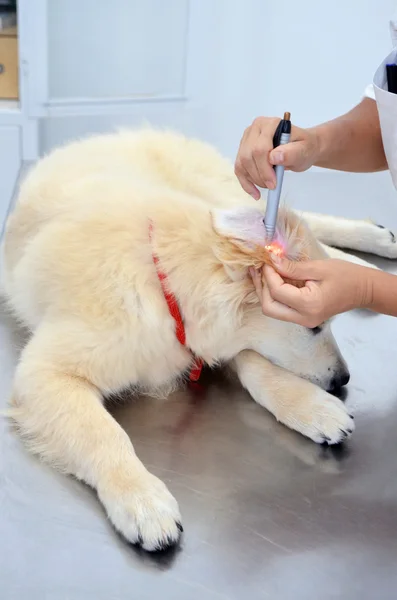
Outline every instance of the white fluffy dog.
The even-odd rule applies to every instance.
[[[48,462],[94,487],[113,525],[126,539],[152,551],[177,543],[182,527],[178,504],[164,484],[141,464],[127,435],[102,405],[105,397],[131,387],[158,394],[171,389],[201,361],[210,366],[229,363],[254,400],[271,411],[279,421],[317,442],[337,443],[352,433],[355,424],[342,402],[325,391],[348,381],[348,370],[326,323],[315,331],[264,317],[247,270],[250,265],[258,267],[267,259],[263,244],[262,208],[242,191],[229,164],[206,144],[171,133],[146,130],[90,138],[57,150],[36,165],[22,186],[17,204],[8,222],[3,247],[3,287],[11,310],[33,333],[22,354],[16,373],[10,410],[29,449]],[[292,259],[325,257],[327,250],[319,241],[395,257],[397,248],[389,232],[369,223],[306,215],[314,236],[301,217],[284,210],[278,225]]]

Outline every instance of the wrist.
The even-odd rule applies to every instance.
[[[366,277],[366,293],[362,295],[363,299],[362,307],[380,313],[395,316],[397,316],[397,276],[380,270],[368,269],[369,272]]]
[[[327,149],[329,146],[329,142],[326,130],[323,128],[325,127],[320,125],[315,127],[310,128],[307,130],[311,139],[312,151],[312,164],[316,166],[320,166],[326,159],[327,153]]]
[[[356,286],[357,293],[357,297],[356,308],[361,308],[370,310],[374,310],[373,309],[375,302],[375,298],[376,276],[379,272],[374,269],[366,267],[361,267],[360,272],[360,279]]]

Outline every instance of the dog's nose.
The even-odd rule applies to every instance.
[[[330,385],[330,391],[334,391],[339,389],[347,385],[350,379],[350,375],[349,371],[345,370],[335,374],[331,380]]]
[[[350,379],[350,374],[347,370],[341,377],[341,384],[340,382],[341,387],[345,386],[349,383]]]

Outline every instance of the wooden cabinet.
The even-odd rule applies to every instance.
[[[16,29],[14,28],[4,30],[0,32],[0,99],[18,99],[19,95],[18,76],[18,41]]]

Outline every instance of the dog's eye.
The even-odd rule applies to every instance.
[[[315,335],[319,334],[322,330],[322,326],[316,326],[318,327],[310,328],[310,331]]]

